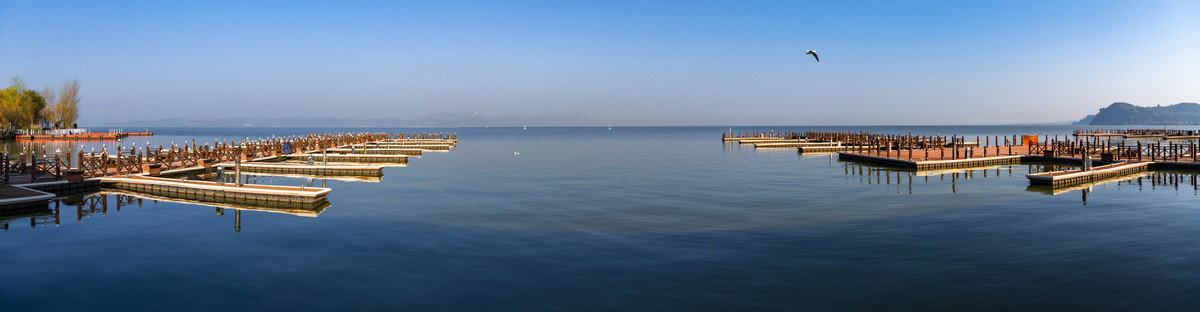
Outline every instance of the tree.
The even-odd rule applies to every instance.
[[[55,104],[56,124],[60,126],[74,125],[78,117],[78,103],[80,99],[79,91],[80,85],[77,79],[69,79],[64,82],[62,87],[59,91],[58,100]]]
[[[52,88],[46,85],[39,93],[48,105],[43,108],[41,113],[43,122],[50,125],[55,128],[61,128],[61,122],[60,122],[57,110],[57,92]]]
[[[17,127],[22,119],[22,107],[26,104],[27,100],[25,97],[25,85],[22,79],[18,76],[14,76],[11,81],[11,85],[7,88],[0,90],[0,124],[9,129]]]
[[[23,99],[19,106],[22,123],[32,129],[37,126],[40,120],[42,119],[40,114],[46,106],[46,100],[36,91],[27,89],[22,92]]]

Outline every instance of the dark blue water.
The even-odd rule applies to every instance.
[[[760,150],[720,142],[724,128],[481,128],[416,130],[458,132],[459,148],[447,153],[430,152],[404,167],[389,167],[379,182],[256,176],[257,183],[329,186],[331,206],[312,213],[225,209],[112,194],[89,195],[60,201],[56,218],[52,207],[23,216],[10,216],[0,236],[0,305],[5,310],[438,310],[476,311],[590,310],[789,310],[1117,310],[1200,310],[1200,217],[1195,172],[1154,172],[1074,190],[1053,191],[1028,187],[1025,173],[1055,169],[1057,165],[1039,164],[914,173],[842,161],[831,155],[799,155],[793,150]],[[268,137],[338,129],[156,129],[154,138],[127,140],[121,144],[169,144],[173,141]],[[846,127],[896,133],[980,135],[1067,134],[1073,127]],[[351,129],[355,131],[415,131],[411,129]],[[733,131],[810,129],[773,127]]]

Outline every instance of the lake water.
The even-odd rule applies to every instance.
[[[9,216],[0,239],[0,308],[11,311],[44,310],[186,311],[191,310],[355,310],[555,311],[852,310],[1147,310],[1194,311],[1200,308],[1200,205],[1195,172],[1156,172],[1057,194],[1028,186],[1025,173],[1062,168],[1055,165],[1020,165],[934,172],[913,172],[842,161],[831,155],[798,155],[794,149],[762,150],[720,142],[726,127],[621,127],[613,128],[338,129],[196,128],[149,129],[156,137],[128,139],[121,144],[162,144],[333,131],[450,131],[459,133],[459,146],[451,152],[428,152],[405,167],[388,167],[379,182],[254,176],[255,183],[330,186],[330,206],[311,214],[225,209],[112,194],[76,196],[31,216]],[[1025,134],[1066,135],[1075,127],[735,127],[732,131],[847,130],[972,136]],[[63,144],[46,150],[79,148]]]

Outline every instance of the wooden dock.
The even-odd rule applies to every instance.
[[[854,153],[840,152],[839,159],[855,160],[886,165],[890,166],[920,170],[929,170],[958,168],[977,167],[1012,164],[1020,164],[1025,155],[1016,155],[984,157],[964,159],[932,160],[918,161],[876,156]]]
[[[1119,163],[1095,167],[1091,170],[1075,170],[1029,174],[1025,176],[1029,179],[1031,185],[1048,185],[1056,187],[1073,185],[1106,179],[1111,177],[1131,174],[1146,171],[1151,163],[1145,162],[1131,162],[1129,163]]]
[[[347,148],[353,147],[357,149],[367,148],[368,149],[389,149],[393,148],[410,149],[417,149],[435,151],[440,151],[451,150],[454,146],[450,144],[436,144],[414,143],[412,144],[357,144],[339,147],[342,148]]]
[[[331,205],[328,201],[306,202],[264,202],[244,203],[235,201],[221,202],[216,202],[199,198],[189,198],[174,196],[165,196],[139,192],[135,192],[117,189],[107,189],[99,193],[102,195],[121,195],[166,202],[191,204],[218,208],[249,211],[256,211],[286,214],[305,217],[316,217]]]
[[[1051,195],[1057,195],[1079,190],[1086,190],[1092,187],[1104,184],[1135,179],[1151,175],[1150,171],[1140,171],[1127,174],[1111,176],[1106,178],[1073,184],[1056,186],[1052,185],[1034,184],[1031,183],[1026,189],[1028,191],[1045,193]]]
[[[373,141],[382,144],[441,144],[457,145],[457,140],[455,139],[452,140],[448,139],[389,139],[385,140]]]
[[[159,178],[134,175],[127,177],[106,177],[98,178],[103,187],[118,189],[163,196],[215,202],[262,203],[278,202],[283,203],[313,203],[324,201],[326,196],[332,190],[327,188],[257,185],[246,185],[238,186],[232,183],[221,183],[205,181]]]
[[[379,155],[357,154],[307,154],[290,154],[283,157],[287,160],[293,160],[306,161],[311,155],[316,163],[325,162],[325,161],[339,163],[408,163],[409,155]]]
[[[330,148],[325,150],[327,153],[346,154],[356,154],[379,155],[397,155],[420,156],[424,153],[422,149],[404,148]],[[320,151],[312,151],[308,154],[320,155]]]
[[[136,136],[140,137],[145,136],[153,136],[153,133],[76,133],[74,134],[44,134],[18,135],[14,138],[21,141],[113,141],[123,139],[127,137]]]
[[[738,142],[741,144],[749,144],[770,143],[794,143],[809,142],[809,140],[803,139],[751,139],[747,140],[739,140]]]
[[[382,170],[385,166],[371,165],[323,165],[317,164],[311,165],[288,163],[265,163],[250,162],[241,164],[242,172],[257,173],[277,173],[303,175],[326,176],[383,176]],[[227,173],[236,167],[234,163],[222,163],[215,165],[225,168]]]
[[[754,147],[759,148],[784,148],[807,147],[835,146],[841,144],[836,142],[782,142],[778,143],[774,142],[767,143],[754,143]]]
[[[55,196],[54,194],[20,186],[8,185],[4,185],[0,187],[0,209],[18,209],[42,206],[46,206]]]
[[[734,141],[738,142],[746,140],[752,140],[750,141],[757,140],[761,141],[778,140],[785,140],[785,138],[777,137],[770,137],[765,136],[761,137],[726,137],[722,140],[727,142]]]
[[[378,181],[385,166],[406,165],[410,156],[420,155],[424,150],[450,150],[457,142],[456,134],[327,133],[253,140],[248,139],[199,145],[194,141],[155,147],[123,146],[119,143],[92,152],[76,151],[48,153],[34,157],[35,153],[3,156],[9,163],[3,172],[0,189],[0,208],[23,206],[45,206],[55,193],[103,190],[129,192],[143,196],[159,196],[164,199],[191,201],[207,205],[239,205],[281,207],[299,207],[298,213],[318,212],[327,206],[326,196],[331,190],[323,187],[254,185],[182,179],[191,174],[208,175],[213,167],[234,168],[233,160],[252,160],[241,162],[242,173],[360,181]],[[123,136],[146,136],[150,133],[122,133]],[[297,164],[310,159],[321,164]],[[342,163],[372,163],[372,165],[348,165]],[[92,135],[74,135],[80,138],[88,138]],[[109,139],[108,133],[97,138]],[[174,178],[154,177],[150,176],[174,176]],[[313,153],[325,149],[325,153]]]
[[[805,153],[822,153],[839,152],[852,151],[864,149],[877,149],[880,147],[868,146],[802,146],[798,148],[798,153],[804,154]]]

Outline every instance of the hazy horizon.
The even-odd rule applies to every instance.
[[[13,1],[0,2],[0,79],[19,75],[30,87],[57,86],[65,79],[76,78],[82,83],[81,125],[102,125],[134,120],[228,117],[234,111],[253,118],[313,117],[410,119],[435,113],[469,111],[491,116],[585,114],[619,125],[942,125],[1044,123],[1076,120],[1116,101],[1149,106],[1199,101],[1200,69],[1200,4],[1193,1],[1097,1],[963,3],[954,1],[903,2],[513,2],[282,2],[272,3],[208,2],[201,3]],[[803,53],[810,48],[821,54],[820,63]]]

